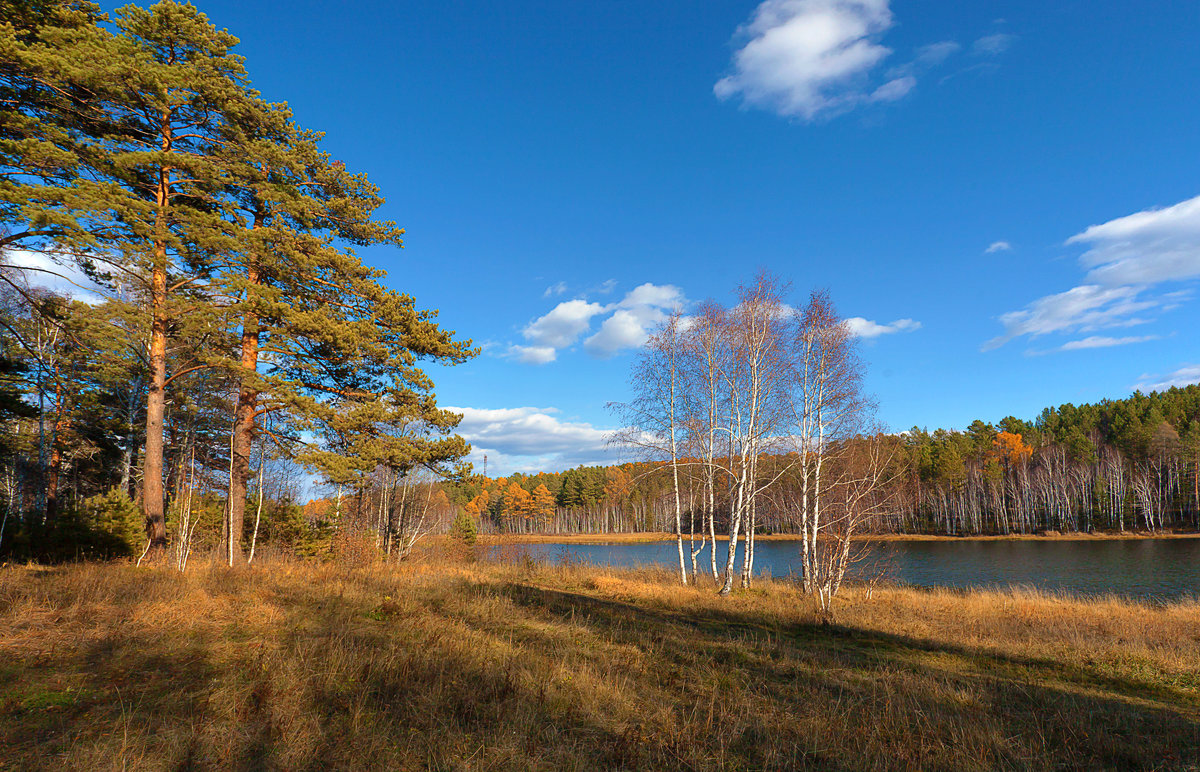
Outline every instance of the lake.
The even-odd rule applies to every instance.
[[[1187,597],[1200,597],[1200,539],[1142,539],[1086,540],[892,541],[876,543],[868,562],[881,566],[891,581],[920,586],[944,586],[956,588],[1026,586],[1084,596],[1113,594],[1148,600],[1171,600]],[[578,544],[526,544],[492,548],[556,562],[565,559],[595,564],[627,567],[653,565],[678,566],[675,542]],[[801,572],[797,541],[760,541],[756,543],[755,572],[760,575],[786,577]],[[709,563],[708,549],[698,558],[702,571]],[[718,566],[725,556],[725,542],[718,543]],[[851,570],[849,578],[862,577],[862,568]]]

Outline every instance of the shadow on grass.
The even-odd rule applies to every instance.
[[[943,645],[847,626],[777,622],[738,608],[675,611],[511,581],[447,581],[393,602],[397,583],[364,574],[334,585],[269,581],[265,593],[284,618],[268,623],[238,610],[186,635],[165,622],[162,629],[107,627],[80,645],[61,645],[20,657],[0,652],[0,768],[349,769],[1029,769],[1052,768],[1183,769],[1200,764],[1200,737],[1195,694],[1092,672],[1081,666]],[[244,577],[211,590],[228,602],[253,585]],[[123,602],[126,612],[147,580],[134,577]]]
[[[1062,766],[1085,768],[1196,768],[1200,763],[1200,717],[1197,694],[1155,683],[1105,675],[1079,665],[936,643],[843,625],[818,623],[778,625],[737,609],[676,612],[513,582],[492,589],[541,615],[597,628],[607,637],[643,640],[650,630],[666,658],[750,675],[750,687],[768,701],[783,704],[798,697],[821,695],[840,704],[848,699],[866,707],[889,708],[875,704],[872,682],[905,673],[910,730],[931,736],[953,737],[963,716],[996,724],[997,736],[1012,740],[1008,747],[997,747],[994,762],[1003,767]],[[856,679],[826,677],[838,673],[861,676]]]
[[[582,612],[610,619],[640,619],[651,624],[684,625],[708,635],[782,636],[791,638],[812,650],[823,650],[830,654],[854,653],[860,665],[865,660],[879,666],[894,665],[901,661],[919,662],[927,654],[949,655],[983,674],[1012,680],[1035,679],[1042,683],[1055,682],[1106,691],[1140,701],[1157,701],[1200,717],[1200,694],[1149,680],[1137,680],[1106,675],[1085,667],[1055,660],[1019,656],[924,640],[829,622],[783,625],[764,619],[761,615],[732,608],[726,611],[668,612],[631,603],[521,584],[509,584],[500,591],[529,605],[573,616]]]

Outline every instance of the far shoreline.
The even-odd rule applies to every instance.
[[[883,542],[918,541],[925,542],[1046,541],[1108,541],[1162,539],[1200,539],[1200,532],[1164,532],[1126,531],[1122,532],[1084,532],[996,535],[969,535],[959,536],[932,534],[867,534],[856,536],[856,540]],[[479,534],[478,543],[484,546],[495,546],[525,544],[627,544],[673,542],[676,538],[675,534],[666,532],[618,533],[508,534]],[[799,534],[758,534],[755,541],[800,541]],[[717,541],[728,541],[728,535],[717,534]],[[696,534],[695,541],[701,541],[701,534]],[[684,534],[684,541],[690,540],[689,534]]]

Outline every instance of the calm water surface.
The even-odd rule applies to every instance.
[[[1021,585],[1088,596],[1115,594],[1144,599],[1167,600],[1200,596],[1200,538],[1073,541],[896,541],[876,544],[871,560],[882,566],[891,580],[913,585],[967,588]],[[515,546],[518,552],[553,561],[567,559],[612,566],[677,565],[677,552],[673,541],[636,544],[535,544]],[[761,541],[756,544],[755,572],[780,578],[800,573],[797,541]],[[718,543],[718,564],[722,564],[726,544]],[[701,566],[708,566],[708,550],[700,556]]]

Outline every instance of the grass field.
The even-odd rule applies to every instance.
[[[118,565],[0,568],[0,766],[11,769],[362,769],[518,770],[673,769],[1200,769],[1200,605],[1194,602],[1157,607],[1116,600],[1080,601],[1029,593],[849,589],[828,618],[786,583],[766,581],[728,598],[674,584],[669,573],[425,558],[402,567],[321,565],[281,562],[233,572],[199,566],[188,574]]]

